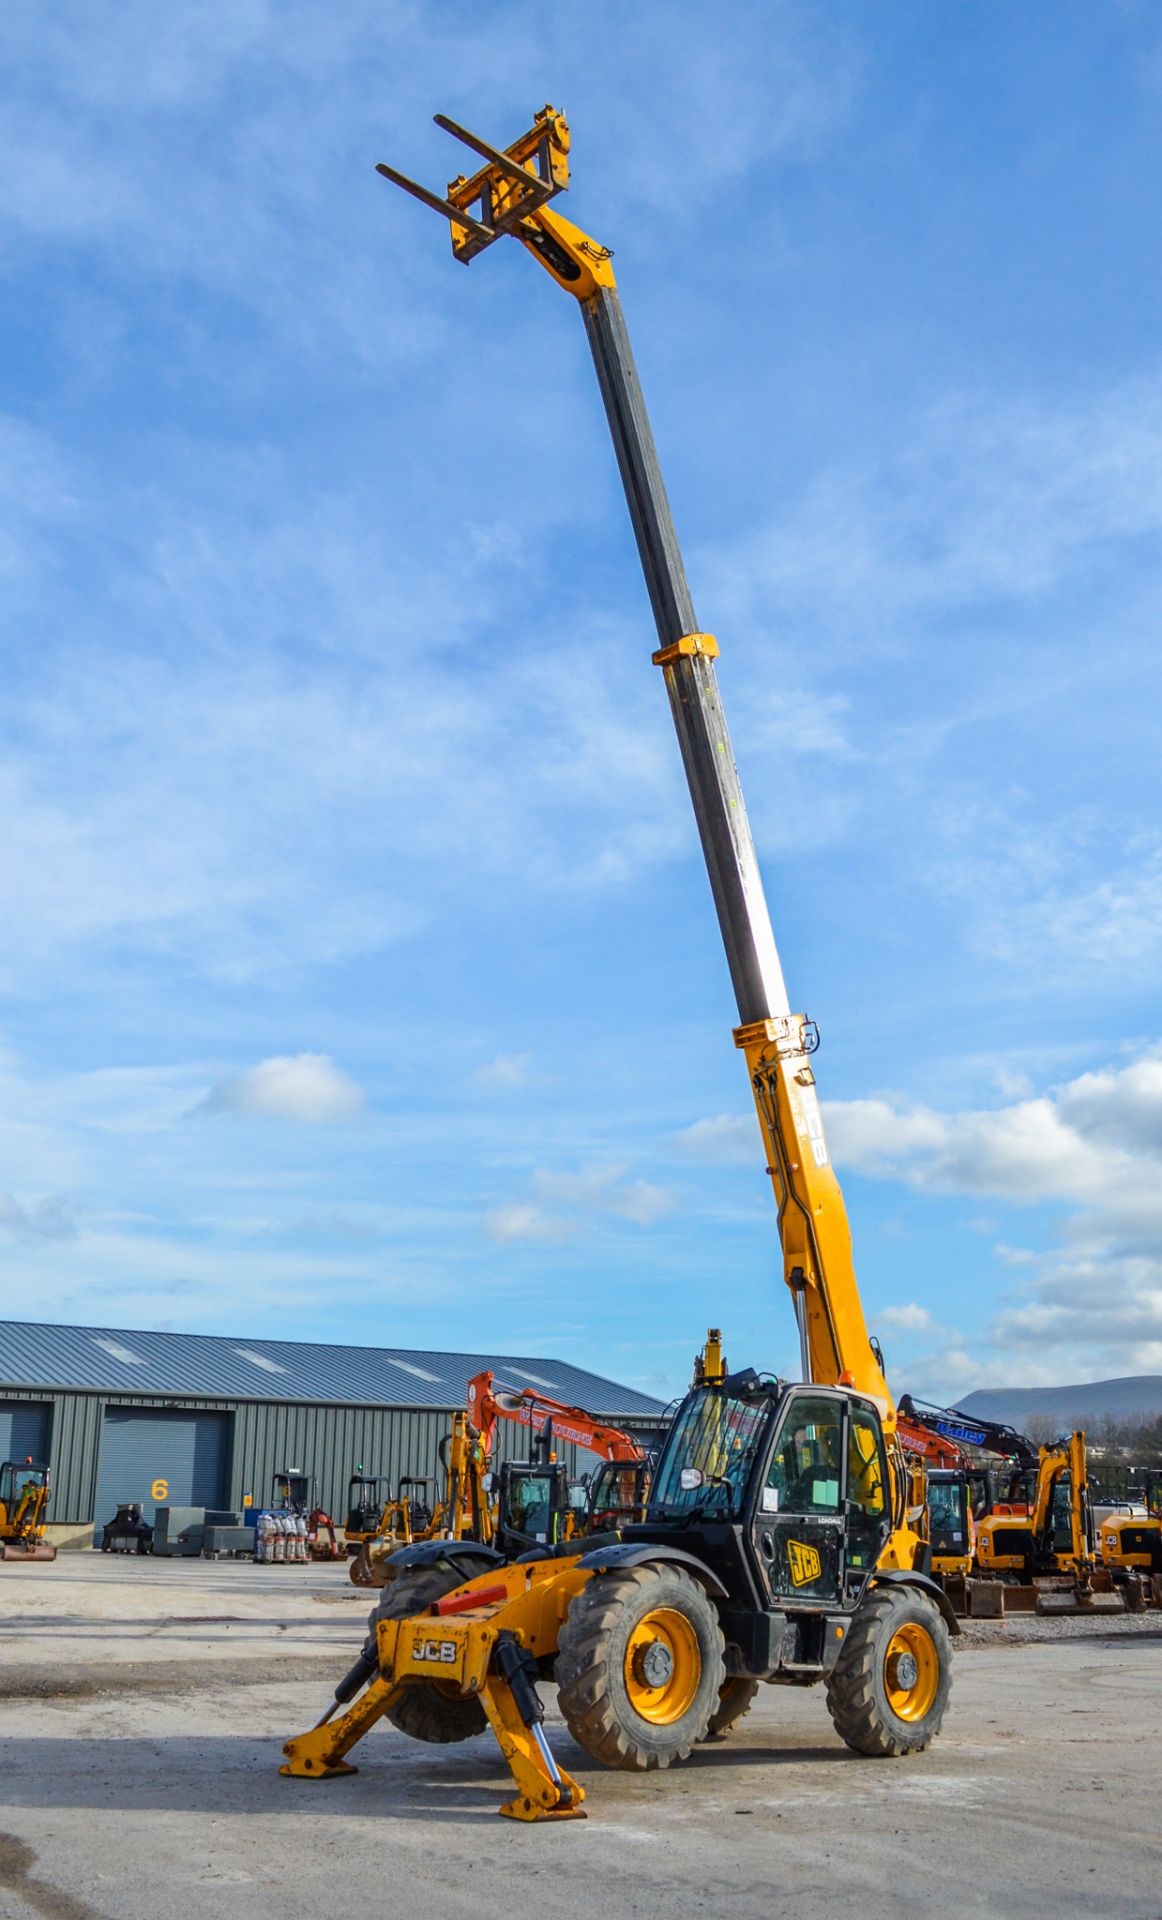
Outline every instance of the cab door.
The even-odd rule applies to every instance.
[[[757,1556],[771,1603],[833,1606],[841,1602],[845,1572],[845,1397],[820,1388],[806,1388],[790,1393],[773,1444],[765,1479],[759,1487],[751,1523]]]

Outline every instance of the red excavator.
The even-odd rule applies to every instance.
[[[642,1519],[648,1494],[650,1460],[642,1440],[596,1419],[585,1410],[557,1401],[539,1388],[511,1386],[499,1381],[488,1369],[470,1380],[467,1391],[468,1416],[479,1430],[485,1458],[492,1459],[498,1421],[513,1421],[527,1427],[536,1440],[531,1462],[503,1462],[494,1473],[496,1545],[508,1557],[537,1545],[554,1545],[581,1534],[617,1527]],[[578,1488],[556,1457],[554,1443],[568,1443],[599,1456],[602,1464],[593,1478]]]
[[[355,1585],[382,1587],[393,1577],[389,1561],[398,1548],[433,1539],[477,1542],[511,1559],[526,1551],[642,1518],[648,1493],[649,1457],[643,1442],[574,1406],[557,1401],[541,1389],[500,1384],[491,1370],[482,1371],[468,1383],[466,1412],[454,1414],[451,1434],[441,1444],[440,1455],[446,1478],[445,1494],[418,1527],[414,1509],[404,1500],[386,1503],[376,1532],[362,1538],[348,1569]],[[522,1424],[534,1437],[534,1459],[491,1466],[499,1421]],[[565,1465],[556,1458],[554,1441],[574,1445],[598,1455],[603,1463],[588,1483],[571,1483]]]

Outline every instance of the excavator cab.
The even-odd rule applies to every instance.
[[[22,1463],[8,1461],[0,1465],[0,1559],[55,1559],[55,1550],[44,1541],[44,1517],[49,1495],[49,1469],[29,1459]]]
[[[585,1531],[593,1533],[619,1529],[624,1526],[642,1522],[645,1518],[652,1469],[649,1462],[604,1461],[593,1476],[588,1486]]]
[[[431,1476],[405,1475],[400,1478],[396,1504],[406,1507],[410,1529],[414,1535],[423,1535],[432,1525],[434,1500],[433,1495],[434,1481]]]
[[[314,1506],[314,1484],[309,1476],[295,1469],[274,1472],[272,1484],[271,1511],[306,1516]]]
[[[926,1481],[932,1572],[939,1577],[951,1575],[967,1576],[971,1570],[973,1549],[973,1525],[970,1507],[969,1475],[958,1469],[928,1469]]]
[[[573,1536],[573,1519],[568,1472],[563,1462],[523,1463],[509,1461],[501,1464],[494,1480],[497,1501],[494,1546],[508,1558],[538,1547],[552,1547]]]
[[[358,1469],[350,1478],[348,1486],[347,1511],[344,1532],[353,1552],[358,1544],[377,1531],[386,1500],[384,1489],[388,1483],[383,1476],[366,1475]]]

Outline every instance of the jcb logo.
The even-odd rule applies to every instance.
[[[817,1549],[809,1545],[788,1539],[787,1546],[791,1580],[794,1585],[800,1586],[813,1582],[821,1576],[821,1558]]]
[[[446,1664],[455,1663],[457,1656],[457,1643],[453,1641],[426,1640],[415,1643],[412,1652],[413,1659],[418,1662],[432,1662]]]

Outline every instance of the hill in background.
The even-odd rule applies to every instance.
[[[967,1414],[1002,1422],[1024,1431],[1032,1420],[1051,1420],[1063,1430],[1074,1427],[1093,1427],[1106,1418],[1118,1422],[1155,1420],[1162,1415],[1162,1375],[1124,1377],[1072,1386],[978,1390],[956,1402]]]

